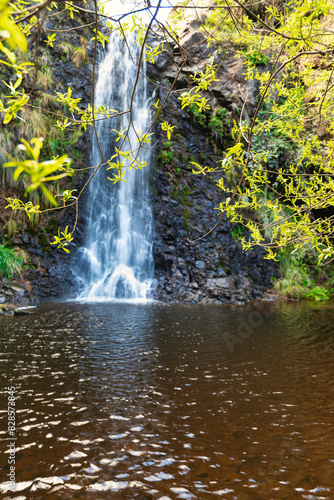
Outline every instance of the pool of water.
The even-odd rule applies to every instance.
[[[116,499],[256,499],[334,499],[334,305],[277,304],[235,309],[216,306],[107,303],[53,303],[40,306],[32,316],[2,318],[0,322],[1,396],[1,462],[0,497],[27,499],[59,498]],[[7,428],[7,387],[15,386],[16,408],[15,492],[11,491],[8,481],[10,449]]]

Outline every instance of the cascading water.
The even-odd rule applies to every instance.
[[[149,173],[148,166],[140,170],[133,168],[125,173],[126,182],[120,181],[114,184],[107,178],[113,176],[113,170],[106,171],[106,166],[101,166],[89,185],[87,234],[85,247],[78,251],[79,262],[76,274],[81,283],[80,299],[98,300],[103,299],[146,299],[152,286],[153,267],[152,248],[152,215],[149,192]],[[95,105],[108,105],[110,109],[121,111],[129,109],[137,72],[136,63],[138,55],[138,48],[133,37],[128,39],[131,55],[125,43],[118,33],[113,33],[108,50],[100,66],[95,91],[96,100]],[[132,124],[129,131],[128,139],[123,146],[124,150],[134,150],[138,148],[137,133],[143,133],[147,131],[150,121],[150,110],[145,78],[141,76],[138,82],[132,106]],[[97,132],[105,162],[115,153],[115,146],[120,147],[115,130],[127,128],[129,121],[129,113],[120,117],[107,120],[97,121]],[[101,157],[97,142],[94,136],[92,150],[92,166],[98,165]],[[139,156],[139,160],[150,162],[150,149],[141,149]]]

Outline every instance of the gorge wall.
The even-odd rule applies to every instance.
[[[222,55],[218,47],[207,47],[204,37],[199,29],[199,19],[192,19],[186,23],[180,33],[180,43],[187,52],[187,63],[180,73],[173,89],[179,91],[187,87],[190,75],[205,69],[206,63],[212,61],[220,65],[217,78],[209,92],[211,111],[205,115],[198,115],[194,109],[181,109],[178,92],[171,93],[160,117],[175,127],[171,140],[167,140],[165,132],[157,125],[155,132],[155,158],[151,167],[151,197],[154,219],[154,239],[153,256],[157,284],[153,298],[166,301],[243,304],[262,295],[271,285],[271,278],[278,273],[273,263],[263,259],[264,252],[259,248],[245,253],[236,239],[240,227],[228,221],[223,214],[219,220],[219,204],[224,194],[216,185],[220,173],[203,176],[192,174],[192,160],[214,168],[221,154],[231,145],[231,129],[233,121],[241,118],[249,120],[254,112],[257,92],[257,83],[245,80],[242,59],[236,60],[232,52]],[[34,229],[26,222],[18,225],[15,234],[6,238],[15,246],[26,251],[29,259],[21,281],[23,287],[14,298],[17,304],[26,303],[36,298],[43,299],[75,293],[76,284],[71,271],[71,257],[51,247],[48,242],[59,226],[71,226],[75,218],[75,210],[63,210],[50,216],[42,216]],[[54,77],[47,87],[35,86],[34,92],[50,95],[55,88],[63,92],[72,86],[74,98],[81,97],[83,105],[90,102],[92,73],[93,45],[91,41],[91,29],[87,28],[84,41],[73,32],[63,34],[50,54],[46,56]],[[163,101],[178,71],[177,64],[181,62],[181,55],[177,45],[169,44],[169,48],[161,54],[154,64],[148,64],[148,78],[159,86],[152,85],[155,95],[154,100]],[[90,133],[83,133],[72,142],[59,140],[56,145],[71,156],[75,155],[74,169],[79,170],[73,181],[68,178],[64,187],[80,190],[87,177],[80,170],[89,166],[90,150]],[[83,244],[86,229],[85,194],[81,201],[74,246],[70,250],[75,259],[76,248]],[[6,196],[23,194],[8,185],[2,188],[1,222],[4,228],[12,216],[3,210]],[[5,301],[12,300],[13,291],[5,281],[3,290]],[[60,27],[70,27],[71,21],[58,18],[54,21]],[[81,46],[85,55],[78,65],[75,56]],[[81,14],[83,23],[93,22],[91,16]],[[49,107],[56,111],[58,104],[50,100]]]
[[[160,118],[175,127],[171,139],[167,141],[166,134],[157,126],[156,160],[152,173],[152,196],[155,226],[154,259],[158,285],[155,297],[167,301],[201,302],[210,303],[236,303],[241,304],[261,296],[271,285],[271,278],[277,275],[277,270],[272,262],[263,259],[264,252],[260,247],[245,253],[235,237],[242,228],[230,223],[224,214],[217,223],[220,213],[217,209],[225,194],[215,185],[221,174],[194,175],[192,161],[214,168],[226,149],[232,146],[231,131],[233,120],[239,121],[242,111],[242,119],[250,120],[255,110],[259,83],[245,80],[245,68],[241,59],[236,59],[232,51],[222,54],[219,47],[208,47],[204,36],[200,29],[201,20],[194,18],[187,21],[179,33],[179,42],[170,45],[149,68],[149,77],[160,85],[156,98],[162,102],[176,77],[175,85]],[[198,114],[194,108],[182,109],[178,98],[182,89],[187,89],[191,75],[205,70],[207,63],[213,61],[219,68],[216,79],[208,93],[211,110],[206,114]],[[179,45],[183,46],[188,60],[179,74],[179,70],[184,56],[180,54]]]

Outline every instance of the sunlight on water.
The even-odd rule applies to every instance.
[[[56,303],[39,307],[33,317],[4,317],[0,323],[0,342],[2,386],[0,406],[1,439],[7,438],[6,386],[15,385],[17,397],[16,490],[13,494],[6,478],[8,451],[2,442],[0,497],[26,500],[62,499],[163,500],[220,498],[226,500],[332,500],[334,496],[334,387],[331,382],[334,377],[334,306],[270,305],[248,310],[196,305],[154,304],[141,305],[114,301],[109,303]],[[245,336],[243,326],[247,324],[250,328]]]

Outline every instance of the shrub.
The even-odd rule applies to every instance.
[[[326,290],[324,287],[320,286],[315,286],[307,296],[309,299],[318,301],[327,300],[333,295],[333,290]]]
[[[261,52],[258,50],[255,49],[245,54],[247,60],[253,64],[256,65],[267,64],[268,62],[268,58],[265,53]]]
[[[45,91],[46,90],[52,88],[53,82],[53,75],[52,70],[50,66],[42,66],[41,70],[37,70],[37,84],[39,88]]]
[[[333,294],[333,289],[330,287],[333,283],[329,280],[322,285],[311,276],[311,271],[315,275],[314,269],[318,269],[313,264],[314,257],[312,254],[312,248],[305,247],[305,248],[293,251],[291,247],[285,252],[280,252],[279,255],[280,270],[283,277],[274,284],[274,288],[288,297],[295,299],[306,299],[320,301],[329,299]]]
[[[11,278],[15,275],[21,274],[24,258],[23,256],[18,254],[14,249],[3,246],[5,245],[0,245],[0,276],[8,278]]]
[[[62,51],[63,58],[68,60],[72,58],[74,56],[75,52],[75,48],[70,42],[66,41],[62,41],[59,45],[59,47]]]

